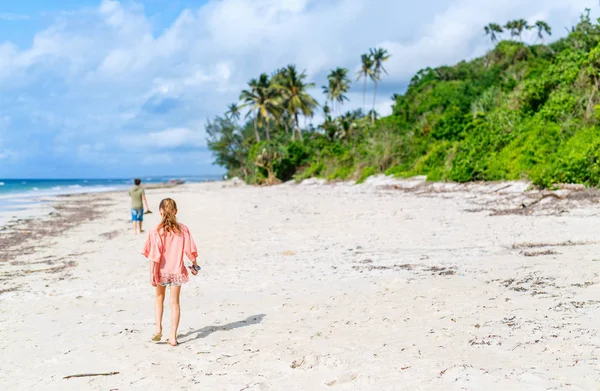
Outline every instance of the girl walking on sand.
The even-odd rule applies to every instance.
[[[162,221],[150,231],[142,252],[144,256],[150,260],[150,279],[152,286],[156,287],[155,309],[156,329],[155,333],[152,337],[152,342],[159,342],[162,338],[162,321],[166,288],[170,286],[171,308],[171,334],[167,342],[173,346],[177,345],[177,333],[180,317],[180,305],[179,298],[182,285],[188,281],[188,273],[183,261],[184,253],[193,265],[189,267],[192,274],[196,276],[200,268],[197,264],[197,249],[188,227],[176,221],[177,207],[173,199],[167,198],[161,201],[159,208]]]

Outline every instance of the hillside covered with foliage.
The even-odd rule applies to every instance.
[[[309,93],[312,85],[306,82],[306,75],[290,66],[251,81],[241,94],[239,104],[232,104],[226,114],[207,123],[209,146],[216,158],[216,163],[225,167],[230,176],[239,176],[251,183],[271,184],[292,179],[314,178],[363,180],[370,175],[378,173],[399,176],[427,175],[428,180],[470,181],[528,179],[541,186],[548,187],[555,183],[581,183],[591,186],[600,185],[600,24],[590,19],[588,9],[566,37],[547,45],[542,41],[552,31],[543,21],[529,27],[525,20],[512,21],[503,26],[491,24],[484,28],[495,47],[483,57],[454,65],[419,71],[403,95],[394,95],[393,114],[379,119],[374,110],[343,112],[345,97],[354,76],[341,67],[332,71],[324,88],[328,103],[321,108]],[[373,49],[363,56],[359,73],[360,87],[376,96],[378,83],[385,75],[385,62],[389,56],[384,49]],[[312,117],[322,109],[324,121],[317,125],[302,126],[302,117]],[[528,29],[536,32],[535,42],[526,43],[520,38]]]

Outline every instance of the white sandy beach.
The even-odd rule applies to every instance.
[[[588,200],[545,198],[527,213],[500,213],[536,199],[524,193],[525,184],[431,185],[421,191],[404,191],[420,181],[387,181],[379,178],[362,185],[284,185],[261,188],[218,183],[194,184],[146,192],[155,213],[146,216],[145,229],[158,222],[157,204],[168,195],[178,202],[180,221],[189,226],[199,247],[201,273],[182,289],[182,316],[178,348],[148,342],[154,330],[153,289],[149,283],[147,262],[139,252],[146,236],[132,236],[127,195],[114,193],[72,197],[61,202],[70,205],[96,201],[99,214],[54,236],[42,236],[34,244],[23,231],[23,252],[1,247],[11,258],[1,263],[0,325],[3,331],[0,382],[3,390],[443,390],[595,390],[600,383],[599,341],[600,289],[600,204]],[[116,375],[62,379],[71,374],[120,372]],[[165,314],[165,334],[170,329],[168,305]]]

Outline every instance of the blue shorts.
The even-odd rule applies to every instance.
[[[143,209],[131,209],[131,219],[133,222],[138,221],[143,221],[143,217],[144,211]]]

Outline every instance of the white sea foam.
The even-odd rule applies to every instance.
[[[0,182],[0,186],[4,186],[6,184],[4,182]]]

